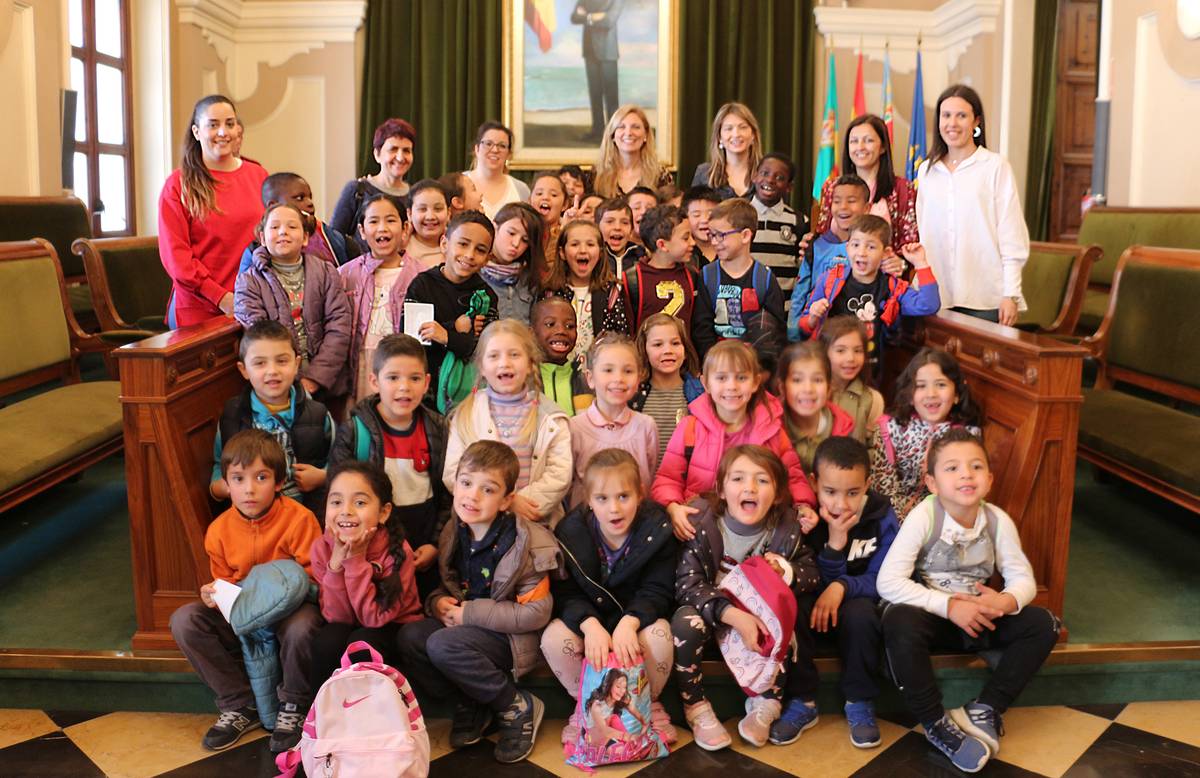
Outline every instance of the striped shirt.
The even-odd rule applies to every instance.
[[[658,430],[658,448],[656,464],[661,462],[668,443],[680,420],[686,413],[687,404],[682,383],[678,388],[670,390],[650,389],[641,412],[653,418]]]
[[[534,392],[524,392],[514,395],[506,395],[495,393],[489,386],[486,390],[491,418],[495,424],[499,440],[509,446],[517,456],[520,466],[520,472],[517,483],[518,490],[529,484],[534,443],[534,435],[522,436],[521,432],[525,427],[531,413],[535,412],[537,397]]]
[[[773,206],[768,207],[755,197],[751,202],[758,213],[759,219],[751,248],[753,258],[771,268],[782,290],[786,293],[793,289],[800,265],[799,243],[809,223],[781,200]]]

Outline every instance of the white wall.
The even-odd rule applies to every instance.
[[[0,0],[0,105],[5,106],[5,118],[0,124],[0,143],[4,150],[0,157],[0,195],[61,195],[61,90],[66,84],[66,36],[64,8],[58,0]]]

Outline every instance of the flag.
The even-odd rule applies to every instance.
[[[893,145],[894,141],[894,110],[892,88],[892,84],[890,74],[890,61],[888,53],[885,48],[885,56],[883,76],[883,98],[882,119],[887,128],[889,147]]]
[[[857,69],[854,96],[854,117],[865,115],[867,113],[865,96],[863,66],[863,55],[860,49],[857,60]]]
[[[538,39],[539,48],[544,54],[550,50],[552,43],[552,35],[556,28],[556,18],[554,4],[554,0],[525,0],[524,6],[526,22]]]
[[[923,97],[923,82],[920,52],[918,48],[915,83],[912,107],[910,117],[910,131],[907,150],[905,176],[910,181],[916,181],[918,170],[921,164],[925,160],[927,151],[926,142],[925,111]]]
[[[838,134],[836,76],[834,59],[832,49],[829,54],[828,65],[827,94],[820,136],[812,193],[813,199],[820,199],[821,190],[825,180],[838,174],[836,155],[836,142]]]

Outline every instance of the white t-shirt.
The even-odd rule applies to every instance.
[[[572,305],[575,311],[577,322],[577,344],[569,356],[569,360],[573,360],[587,352],[595,337],[592,314],[592,295],[589,286],[570,286],[573,296]]]

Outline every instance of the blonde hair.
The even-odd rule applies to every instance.
[[[729,367],[736,371],[746,372],[755,377],[758,385],[746,407],[747,413],[751,413],[758,403],[762,402],[765,396],[765,382],[758,379],[761,368],[755,351],[747,344],[739,340],[730,339],[720,341],[710,348],[703,361],[703,374],[706,378],[712,372],[722,367]]]
[[[642,371],[643,380],[649,377],[651,373],[647,351],[647,343],[649,330],[657,326],[672,326],[678,333],[684,349],[684,358],[681,370],[685,369],[690,373],[694,375],[700,371],[699,359],[683,321],[663,311],[660,311],[645,318],[639,327],[636,337],[636,346]]]
[[[542,351],[529,327],[517,320],[508,318],[495,321],[486,326],[480,335],[476,345],[473,361],[478,377],[475,389],[451,413],[451,423],[456,424],[456,430],[467,439],[477,439],[479,435],[469,426],[474,405],[479,399],[480,390],[486,388],[487,384],[483,374],[483,357],[492,338],[504,334],[514,336],[530,361],[530,370],[526,380],[526,389],[535,393],[535,408],[520,431],[521,438],[530,438],[536,432],[538,412],[536,406],[541,388],[540,368],[542,360]]]
[[[595,192],[605,197],[613,197],[620,194],[618,190],[618,174],[619,156],[613,138],[617,127],[629,113],[636,114],[646,129],[646,140],[639,154],[641,172],[639,183],[652,189],[658,185],[662,169],[657,157],[654,131],[643,109],[633,104],[626,104],[617,109],[607,123],[601,143],[594,185]]]
[[[586,361],[589,371],[595,364],[604,348],[623,347],[628,349],[637,363],[639,356],[639,352],[633,341],[626,335],[618,332],[608,331],[594,339],[587,353]]]
[[[708,186],[718,189],[728,183],[725,151],[721,147],[720,132],[722,124],[728,116],[733,115],[744,120],[752,128],[753,136],[749,151],[746,185],[750,187],[750,179],[756,172],[763,156],[760,130],[756,118],[748,106],[739,102],[728,102],[721,106],[714,118],[710,137]]]
[[[645,493],[638,464],[630,453],[621,449],[610,448],[598,451],[589,460],[585,467],[583,478],[585,492],[589,499],[602,472],[615,470],[623,471],[629,483],[633,485],[639,496],[644,496]]]

